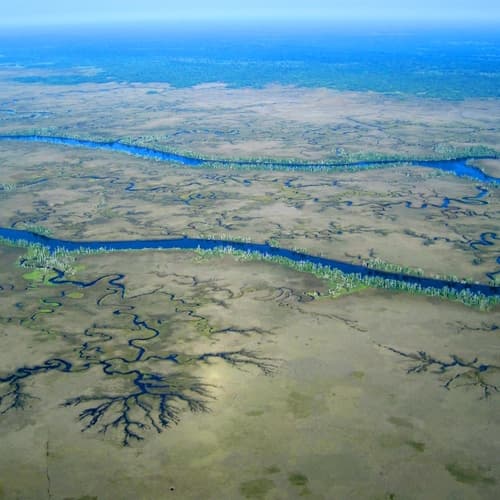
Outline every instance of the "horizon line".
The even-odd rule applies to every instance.
[[[222,15],[213,14],[193,16],[183,15],[175,15],[155,17],[145,16],[138,17],[132,16],[119,17],[81,18],[70,17],[57,19],[48,18],[27,20],[18,18],[0,20],[0,28],[55,28],[75,26],[105,26],[166,24],[174,22],[180,22],[188,24],[223,24],[236,22],[240,24],[275,23],[306,24],[310,23],[331,24],[349,23],[351,25],[364,25],[368,24],[385,25],[396,23],[406,25],[432,25],[439,24],[448,26],[453,25],[487,25],[500,27],[500,17],[479,15],[473,16],[467,15],[443,16],[437,15],[432,17],[426,16],[382,15],[368,15],[364,16],[346,15],[332,15],[328,16],[310,15],[282,15],[278,16],[268,15]]]

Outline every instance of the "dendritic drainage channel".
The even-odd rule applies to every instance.
[[[0,377],[0,415],[26,409],[35,397],[29,392],[35,378],[51,373],[70,376],[93,370],[115,379],[121,378],[124,389],[112,392],[107,390],[73,396],[62,402],[63,407],[81,407],[79,417],[84,431],[95,430],[102,434],[110,433],[121,435],[121,443],[125,446],[144,439],[149,430],[161,432],[179,422],[183,411],[204,412],[209,411],[213,387],[192,373],[190,368],[217,360],[235,367],[254,367],[266,375],[273,375],[281,361],[243,348],[232,350],[217,350],[195,353],[171,351],[159,353],[154,348],[154,342],[161,334],[158,325],[140,313],[127,295],[124,274],[109,274],[87,281],[68,278],[62,270],[53,267],[49,281],[54,285],[91,289],[104,288],[96,302],[98,308],[109,308],[115,321],[124,321],[133,335],[127,341],[127,351],[116,354],[110,343],[116,340],[113,328],[97,327],[85,328],[70,356],[53,357],[32,365],[26,364]],[[1,229],[0,235],[13,242],[43,245],[53,251],[61,248],[67,251],[98,250],[103,248],[107,251],[182,248],[216,248],[221,245],[235,245],[239,249],[269,249],[303,260],[307,255],[267,246],[194,239],[117,242],[71,242],[50,238],[25,231]],[[448,377],[444,385],[447,390],[467,384],[480,388],[485,399],[498,392],[498,385],[490,381],[491,376],[498,372],[499,367],[474,360],[466,360],[452,355],[449,360],[438,359],[424,352],[408,353],[389,347],[390,351],[414,363],[407,373],[436,372]],[[48,314],[61,306],[61,298],[57,296],[42,299],[42,310],[31,315],[27,320],[37,320],[37,314]],[[192,319],[204,320],[186,300],[171,295],[168,300],[175,301],[175,311],[183,311]],[[386,277],[394,274],[364,268],[368,272],[383,273]],[[498,287],[485,287],[489,292],[498,294]],[[449,282],[436,281],[438,285],[448,286]],[[407,277],[421,281],[422,277]]]
[[[480,392],[480,399],[487,399],[500,392],[500,385],[492,381],[494,378],[499,379],[500,371],[500,366],[481,362],[477,357],[467,360],[455,354],[451,354],[448,359],[443,359],[437,358],[425,351],[409,352],[405,352],[394,347],[379,345],[381,347],[404,358],[413,364],[407,370],[407,374],[415,374],[430,373],[436,375],[441,378],[443,387],[448,390],[461,387],[466,387],[476,389]]]
[[[192,373],[198,366],[217,361],[239,368],[253,368],[266,375],[272,375],[278,368],[280,360],[263,356],[244,348],[229,350],[214,350],[191,353],[166,347],[159,352],[157,342],[161,332],[157,321],[143,315],[133,301],[146,295],[153,295],[156,291],[131,297],[126,294],[125,274],[104,275],[90,281],[68,280],[60,270],[50,282],[62,289],[75,287],[88,290],[97,295],[96,306],[108,316],[106,323],[84,327],[81,333],[75,327],[75,333],[55,332],[62,342],[69,336],[67,353],[35,364],[25,364],[0,377],[0,417],[27,409],[39,398],[33,385],[43,375],[58,373],[66,378],[89,372],[115,380],[120,380],[120,385],[112,389],[96,384],[89,393],[76,395],[61,402],[61,406],[81,408],[79,415],[83,431],[94,430],[101,434],[111,433],[114,438],[120,436],[122,446],[129,446],[132,442],[143,440],[149,431],[160,432],[178,423],[186,410],[197,413],[209,412],[214,387]],[[196,311],[199,304],[170,292],[162,292],[162,304],[170,302],[176,315],[181,315],[184,321],[209,321]],[[64,290],[57,296],[42,300],[43,314],[49,314],[62,306],[61,299],[66,295]],[[50,333],[41,329],[35,313],[20,322],[26,328],[32,322],[38,336]],[[257,329],[235,330],[231,333],[245,336],[253,333],[262,335],[270,332]],[[125,347],[116,350],[115,343],[123,345],[125,332],[129,332]],[[212,333],[228,334],[226,330]]]

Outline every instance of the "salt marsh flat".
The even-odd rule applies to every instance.
[[[271,262],[188,251],[149,251],[64,255],[60,261],[11,241],[0,245],[0,445],[0,498],[262,498],[277,499],[296,498],[498,498],[500,477],[498,450],[500,387],[500,314],[498,304],[485,311],[443,298],[363,286],[334,298],[327,279]],[[71,241],[110,241],[190,237],[265,243],[347,262],[470,280],[498,286],[500,241],[498,237],[500,201],[498,185],[404,163],[374,169],[321,170],[183,166],[110,152],[36,143],[5,141],[0,142],[0,227],[23,229]],[[474,98],[453,101],[273,85],[261,89],[206,85],[178,89],[164,84],[90,83],[75,85],[23,84],[11,78],[50,70],[1,68],[0,135],[38,134],[124,142],[203,157],[317,161],[467,157],[482,153],[498,157],[499,100]],[[499,159],[470,160],[491,176],[499,177]]]

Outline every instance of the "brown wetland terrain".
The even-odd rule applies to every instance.
[[[484,310],[441,298],[364,286],[332,298],[329,280],[273,262],[177,250],[76,254],[59,277],[51,266],[29,266],[30,249],[3,244],[0,253],[0,499],[222,499],[357,499],[494,499],[500,496],[500,306]],[[164,239],[184,236],[265,243],[349,262],[416,270],[428,276],[448,276],[485,283],[498,282],[500,194],[497,186],[427,168],[400,164],[385,168],[326,171],[188,167],[110,152],[24,142],[0,142],[0,226],[37,231],[70,241]],[[475,147],[498,148],[500,105],[495,99],[453,101],[277,86],[254,89],[232,89],[219,84],[177,89],[161,84],[84,84],[68,86],[32,85],[11,82],[12,71],[29,76],[29,70],[4,69],[0,97],[0,134],[37,134],[130,142],[155,148],[217,158],[265,158],[316,161],[363,158],[369,153],[390,158],[436,158]],[[473,164],[490,175],[500,177],[500,159],[475,160]]]

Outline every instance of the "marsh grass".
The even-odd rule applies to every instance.
[[[212,257],[232,256],[239,261],[259,261],[275,263],[302,272],[311,274],[327,283],[329,296],[335,298],[361,291],[368,288],[379,288],[441,298],[455,301],[484,310],[488,310],[500,303],[500,296],[488,296],[468,290],[457,291],[449,287],[439,289],[382,277],[364,276],[357,273],[347,273],[324,266],[303,261],[293,261],[287,258],[257,252],[237,250],[232,247],[221,247],[210,250],[204,250],[200,248],[194,250],[197,259],[201,260]],[[5,239],[0,239],[0,244],[26,248],[26,254],[18,258],[18,265],[23,268],[47,273],[51,270],[56,269],[70,275],[75,274],[78,269],[75,261],[78,255],[84,255],[114,252],[103,248],[95,249],[80,249],[73,251],[58,248],[52,251],[40,244],[31,244],[24,240],[13,241]],[[126,252],[142,250],[119,250]]]

